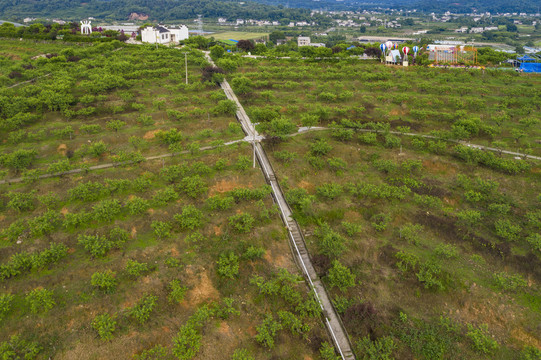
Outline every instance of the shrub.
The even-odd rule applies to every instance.
[[[182,213],[174,215],[174,219],[180,224],[181,229],[188,229],[193,230],[201,226],[202,223],[203,213],[193,205],[190,204],[183,207],[182,209]]]
[[[82,245],[85,249],[87,251],[95,258],[99,257],[103,257],[108,251],[117,246],[111,241],[110,241],[105,237],[97,235],[79,235],[78,239],[78,243]]]
[[[9,199],[8,204],[7,202],[7,207],[15,210],[19,212],[33,210],[35,207],[34,200],[35,202],[35,190],[28,193],[16,192],[8,192],[7,195]]]
[[[238,275],[239,271],[239,258],[232,251],[227,253],[222,253],[217,263],[218,266],[217,271],[220,276],[233,279]]]
[[[154,234],[160,239],[163,239],[171,236],[170,232],[172,227],[170,223],[166,222],[158,221],[153,221],[151,224],[152,229],[154,230]]]
[[[526,240],[534,250],[541,252],[541,235],[539,234],[530,234],[526,239]]]
[[[284,150],[282,151],[277,151],[273,152],[274,157],[278,160],[284,163],[289,163],[298,156],[297,155],[297,154],[292,152],[286,151],[288,150]]]
[[[388,214],[382,213],[375,215],[371,217],[371,225],[373,226],[376,231],[384,231],[387,227],[391,220],[391,218]]]
[[[336,355],[336,353],[334,347],[327,342],[323,342],[321,347],[319,351],[321,356],[322,360],[340,360],[341,358],[340,356]]]
[[[167,348],[159,344],[147,350],[145,350],[139,354],[134,355],[133,359],[136,360],[160,360],[169,359],[169,352]]]
[[[489,354],[498,349],[499,345],[496,341],[492,339],[488,333],[488,325],[484,324],[476,328],[472,324],[467,324],[468,330],[466,335],[472,342],[473,349],[478,352],[485,354]]]
[[[186,193],[189,197],[196,198],[200,195],[206,193],[208,189],[206,184],[204,180],[198,175],[188,176],[182,179],[179,185],[180,189]]]
[[[28,360],[34,360],[41,350],[40,346],[35,342],[31,342],[23,340],[17,335],[12,335],[9,340],[0,343],[0,358],[7,360],[17,360],[21,359]]]
[[[116,199],[107,199],[99,202],[92,207],[93,216],[96,221],[107,222],[111,221],[121,213],[122,209],[120,202]]]
[[[324,139],[318,139],[310,145],[310,153],[315,156],[322,156],[327,154],[332,150],[332,146]]]
[[[229,224],[236,232],[241,233],[246,233],[250,232],[253,226],[255,219],[249,214],[245,213],[241,213],[229,217],[228,220],[229,220]]]
[[[536,348],[532,346],[527,346],[521,351],[519,360],[537,360],[541,359],[541,349]]]
[[[173,355],[180,360],[189,360],[193,358],[198,352],[201,345],[201,341],[202,337],[197,330],[193,324],[187,324],[182,326],[178,333],[176,337],[173,338]]]
[[[149,319],[150,315],[154,308],[158,299],[157,296],[151,295],[145,295],[129,310],[129,314],[134,318],[141,324],[143,324]]]
[[[92,220],[92,215],[93,214],[82,211],[84,212],[76,213],[68,213],[64,215],[64,224],[63,222],[64,227],[69,228],[79,228],[90,223]]]
[[[67,191],[71,200],[94,201],[98,199],[105,194],[106,190],[102,184],[97,182],[88,182],[79,184],[75,187]]]
[[[345,231],[348,236],[353,236],[357,234],[361,231],[362,228],[360,224],[351,223],[346,221],[343,221],[341,224],[344,228]]]
[[[439,278],[442,271],[440,265],[432,261],[428,261],[425,263],[420,265],[419,270],[416,274],[419,281],[424,284],[424,288],[431,289],[437,288],[435,289],[443,290],[444,286],[442,282]]]
[[[206,202],[209,206],[211,210],[226,210],[232,207],[234,202],[234,198],[231,196],[224,196],[216,195],[209,197],[206,201]]]
[[[56,230],[61,223],[60,218],[60,214],[52,210],[48,210],[42,215],[34,218],[28,221],[28,227],[32,236],[42,236],[51,234],[55,230]]]
[[[12,222],[8,228],[6,228],[0,232],[0,236],[3,237],[10,242],[14,242],[18,240],[19,238],[25,231],[27,229],[25,221],[23,219],[19,219],[13,222]]]
[[[527,287],[527,281],[519,274],[510,274],[506,272],[500,272],[498,273],[494,273],[493,276],[494,281],[497,287],[503,290],[512,292],[519,289]]]
[[[317,187],[316,191],[319,196],[332,200],[341,195],[343,191],[343,189],[341,185],[332,183],[328,183]]]
[[[316,235],[318,239],[318,243],[319,253],[331,257],[338,257],[345,251],[346,247],[345,248],[346,239],[336,232],[332,230],[328,225],[325,224],[316,230]]]
[[[449,259],[458,257],[459,253],[457,248],[453,245],[449,244],[439,244],[435,249],[435,251],[436,255],[442,258]]]
[[[357,342],[358,353],[363,354],[363,359],[370,360],[390,360],[395,358],[392,355],[393,352],[397,347],[392,338],[393,337],[385,336],[381,337],[373,341],[367,336],[365,336]]]
[[[281,330],[283,328],[281,324],[275,320],[271,315],[267,314],[262,324],[256,327],[257,333],[255,339],[261,344],[269,348],[274,348],[274,339],[276,335],[277,331]]]
[[[513,241],[517,240],[519,234],[522,229],[519,225],[511,223],[511,221],[507,219],[499,219],[494,223],[496,234],[502,238],[508,241]]]
[[[116,273],[110,270],[102,272],[95,272],[91,277],[91,285],[98,288],[102,291],[106,293],[111,293],[115,291],[117,283],[116,277]]]
[[[113,131],[118,132],[118,130],[122,129],[126,124],[127,123],[121,120],[111,120],[106,123],[106,128]]]
[[[28,168],[33,162],[37,155],[37,150],[30,150],[20,149],[8,154],[0,155],[0,164],[4,164],[7,167],[17,170],[17,171]]]
[[[250,158],[244,155],[239,155],[236,162],[235,166],[237,169],[242,171],[250,168],[252,164],[252,162]]]
[[[481,213],[479,211],[475,210],[464,210],[457,213],[457,218],[459,219],[459,223],[466,226],[471,227],[478,225],[482,217]]]
[[[89,153],[95,157],[99,157],[105,153],[108,149],[107,145],[102,141],[98,141],[96,142],[91,144],[88,148]]]
[[[245,349],[236,349],[233,354],[231,358],[231,360],[255,360],[255,358]]]
[[[154,125],[154,121],[151,115],[144,115],[142,114],[137,117],[137,122],[142,126],[150,126]]]
[[[172,280],[169,284],[169,289],[170,291],[168,297],[169,302],[174,303],[179,303],[183,301],[187,288],[181,285],[181,284],[180,280],[174,279],[176,280]]]
[[[170,165],[172,166],[167,166],[162,168],[160,171],[160,177],[161,177],[167,182],[171,183],[175,182],[179,180],[185,175],[187,171],[187,167],[186,166],[176,165]]]
[[[136,278],[142,275],[150,270],[150,269],[147,263],[140,263],[134,260],[128,260],[126,264],[126,272],[132,277]]]
[[[333,287],[338,287],[342,291],[347,291],[348,288],[355,286],[355,275],[351,273],[350,269],[343,265],[337,260],[332,261],[332,266],[328,273],[327,278],[332,288]]]
[[[108,314],[102,314],[96,316],[92,322],[92,327],[95,329],[102,340],[112,340],[113,336],[112,334],[115,330],[116,323],[115,319],[116,315],[111,316]]]
[[[6,293],[8,294],[4,294],[0,295],[0,322],[2,321],[4,317],[8,314],[11,309],[13,300],[14,300],[14,296],[12,294]]]
[[[139,215],[144,213],[150,208],[150,204],[149,201],[139,197],[135,196],[131,198],[126,202],[126,207],[127,209],[129,214],[134,215]]]
[[[168,186],[163,189],[156,191],[153,197],[153,201],[156,206],[164,206],[168,204],[168,203],[176,200],[179,198],[179,194],[174,190],[173,186]]]
[[[361,133],[358,137],[359,141],[362,143],[370,145],[374,145],[377,144],[377,134],[372,132],[364,132],[366,133]]]
[[[175,128],[173,128],[166,131],[162,130],[161,130],[156,133],[156,137],[165,144],[168,145],[181,142],[183,138],[181,131]]]
[[[407,241],[416,245],[418,244],[419,238],[420,233],[424,230],[423,226],[419,224],[414,224],[408,223],[400,228],[399,232],[400,234],[400,238],[404,237]]]
[[[32,313],[40,313],[45,314],[56,304],[53,298],[53,291],[42,288],[36,288],[30,292],[26,295],[25,299]]]
[[[242,256],[243,259],[252,260],[254,260],[262,257],[265,253],[265,249],[260,247],[257,247],[252,245],[247,248]]]

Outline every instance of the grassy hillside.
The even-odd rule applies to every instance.
[[[355,345],[358,357],[370,358],[374,352],[398,359],[480,358],[493,359],[538,358],[541,354],[540,324],[541,320],[541,236],[541,195],[540,163],[491,154],[446,141],[451,138],[487,144],[495,143],[504,148],[524,147],[539,155],[539,117],[535,114],[540,76],[522,76],[501,72],[388,67],[375,63],[319,63],[245,60],[245,64],[232,74],[230,82],[237,91],[246,93],[241,98],[253,120],[261,123],[260,129],[274,136],[266,144],[282,186],[306,237],[312,257],[332,296]],[[314,131],[288,137],[301,125],[332,127],[326,131]],[[400,136],[400,131],[436,135],[440,139]],[[522,135],[517,139],[512,138],[519,130]]]
[[[286,236],[260,171],[251,167],[251,147],[241,142],[224,146],[225,141],[244,138],[232,114],[235,110],[214,83],[201,83],[201,67],[206,64],[200,52],[189,53],[189,85],[184,84],[184,55],[177,49],[129,46],[117,43],[81,47],[4,41],[0,50],[4,57],[0,65],[2,76],[0,130],[2,180],[22,177],[25,181],[0,185],[0,356],[11,359],[10,351],[29,359],[152,359],[227,359],[316,357],[323,342],[329,341],[319,318],[319,308],[308,292],[291,258]],[[82,173],[49,178],[39,176],[82,167]],[[90,167],[113,162],[116,166],[96,171]],[[151,159],[146,157],[172,153],[176,155]],[[41,76],[33,82],[24,81]]]

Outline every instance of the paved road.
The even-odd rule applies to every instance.
[[[276,178],[276,175],[268,158],[262,146],[257,140],[261,138],[227,81],[225,80],[220,84],[227,97],[237,103],[237,109],[236,116],[247,136],[246,139],[257,139],[251,143],[254,145],[254,151],[263,173],[267,182],[271,186],[273,196],[275,201],[279,207],[282,219],[287,228],[295,261],[301,269],[305,278],[319,303],[325,320],[325,324],[336,348],[344,360],[354,360],[355,358],[347,333],[336,311],[333,306],[327,291],[317,274],[314,268],[308,252],[302,232],[298,224],[292,217],[292,212],[286,200],[283,192]]]

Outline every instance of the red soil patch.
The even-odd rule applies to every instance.
[[[57,152],[63,155],[64,156],[66,155],[67,149],[67,145],[65,144],[60,144],[57,148]]]
[[[224,179],[215,183],[210,189],[210,195],[214,195],[216,193],[222,193],[230,191],[236,188],[243,187],[238,181],[238,176],[237,178],[233,180],[229,180],[229,181]],[[248,188],[252,188],[251,184],[249,184]]]
[[[160,130],[151,130],[153,131],[149,131],[144,134],[143,139],[149,140],[154,138],[156,133]]]
[[[302,188],[306,190],[310,193],[314,193],[315,191],[315,185],[304,180],[303,180],[298,183],[298,187]]]

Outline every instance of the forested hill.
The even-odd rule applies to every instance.
[[[45,18],[59,18],[67,20],[77,20],[89,17],[94,17],[98,19],[127,20],[131,13],[145,14],[149,16],[148,21],[158,20],[156,21],[196,18],[198,14],[208,17],[225,17],[230,19],[243,18],[278,20],[284,19],[301,20],[307,20],[310,16],[310,11],[305,9],[286,9],[280,6],[273,6],[249,1],[243,2],[224,0],[220,1],[212,0],[39,0],[12,0],[8,1],[0,1],[0,18],[14,20],[26,17]]]
[[[448,11],[459,13],[469,13],[474,11],[481,12],[503,13],[510,12],[519,12],[536,13],[541,5],[540,0],[523,0],[517,1],[495,0],[338,0],[253,0],[263,3],[273,5],[282,5],[290,7],[307,7],[313,9],[342,10],[352,10],[381,8],[416,9],[422,12],[433,12],[442,13]]]
[[[503,13],[523,12],[530,13],[537,13],[541,6],[541,1],[537,0],[522,0],[518,1],[496,0],[422,0],[418,1],[414,1],[413,6],[423,11],[430,12],[443,12],[448,11],[462,13],[475,11],[480,12]]]

